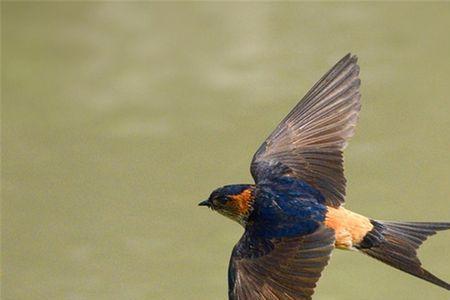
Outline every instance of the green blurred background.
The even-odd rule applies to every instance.
[[[346,207],[378,219],[426,221],[450,220],[450,95],[450,3],[281,3],[263,4],[241,3],[130,3],[95,2],[62,3],[2,2],[2,194],[2,300],[38,299],[226,299],[226,270],[231,249],[242,233],[240,226],[195,205],[219,185],[251,182],[248,166],[253,153],[278,122],[323,73],[350,50],[360,56],[363,107],[357,132],[346,152],[346,174],[349,181]],[[314,299],[422,299],[447,300],[450,293],[355,253],[336,251],[320,282]],[[442,233],[424,246],[420,253],[425,265],[437,275],[450,280],[449,233]]]

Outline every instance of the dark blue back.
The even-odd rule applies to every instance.
[[[324,221],[326,212],[326,206],[322,204],[324,199],[322,195],[316,190],[303,181],[289,177],[282,177],[273,182],[257,185],[255,194],[256,198],[251,215],[249,216],[247,230],[251,231],[254,235],[264,238],[275,238],[305,235],[314,232],[320,224]]]

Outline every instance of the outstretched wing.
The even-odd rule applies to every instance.
[[[360,108],[360,92],[359,67],[357,63],[357,57],[348,54],[323,76],[275,129],[254,155],[251,165],[251,173],[256,182],[260,183],[284,175],[300,178],[321,192],[327,205],[336,207],[344,202],[346,180],[343,171],[343,160],[342,151],[345,147],[348,139],[353,135]]]
[[[305,300],[310,299],[322,271],[327,264],[334,245],[334,231],[321,225],[316,231],[308,235],[268,240],[253,237],[247,231],[233,250],[229,268],[229,300],[268,299],[294,299]]]

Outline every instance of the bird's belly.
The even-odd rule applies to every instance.
[[[337,208],[327,207],[327,211],[325,221],[326,226],[335,230],[335,247],[342,249],[354,249],[353,246],[359,244],[367,233],[373,228],[369,218],[350,211],[342,207]]]

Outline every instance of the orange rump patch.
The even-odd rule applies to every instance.
[[[326,216],[325,225],[335,230],[335,247],[343,249],[352,249],[353,246],[361,242],[366,234],[373,228],[369,218],[353,212],[342,207],[337,208],[327,207],[328,210]]]

